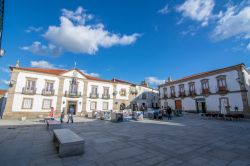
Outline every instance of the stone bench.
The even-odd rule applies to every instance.
[[[69,156],[80,155],[84,153],[84,147],[85,141],[79,136],[69,129],[55,129],[53,133],[54,133],[53,140],[55,144],[60,157],[65,157]]]
[[[53,120],[47,120],[46,123],[47,121],[47,126],[48,130],[59,129],[61,128],[61,123],[59,121]]]

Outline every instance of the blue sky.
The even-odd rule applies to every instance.
[[[115,77],[136,83],[146,79],[154,86],[160,83],[170,75],[175,79],[197,73],[240,63],[245,63],[248,67],[250,63],[250,0],[239,1],[235,0],[230,1],[208,0],[160,0],[154,1],[146,0],[108,0],[104,1],[90,0],[24,0],[20,1],[8,0],[5,4],[3,47],[5,51],[4,57],[0,59],[0,88],[7,88],[6,84],[9,80],[8,65],[14,65],[18,59],[22,67],[70,68],[74,67],[74,62],[77,61],[77,67],[88,74],[108,79]]]

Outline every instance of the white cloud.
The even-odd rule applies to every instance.
[[[5,80],[4,79],[0,81],[2,82],[2,83],[8,86],[10,82],[11,81]]]
[[[88,21],[93,19],[94,17],[94,16],[90,14],[86,14],[86,12],[84,8],[80,6],[75,10],[77,11],[66,10],[68,9],[62,9],[62,15],[71,20],[76,22],[80,24],[84,24]]]
[[[212,15],[212,11],[215,5],[214,0],[186,0],[183,4],[177,7],[177,11],[182,13],[182,15],[196,21],[201,22],[202,27],[203,26],[207,26],[209,20]]]
[[[42,27],[37,27],[31,26],[29,27],[24,31],[28,33],[33,32],[39,32],[44,28]]]
[[[156,77],[150,76],[151,77],[146,77],[145,79],[149,84],[154,85],[159,85],[164,83],[166,81],[162,80],[161,80]]]
[[[158,13],[165,15],[169,13],[170,11],[168,5],[165,5],[164,7],[159,10],[158,9]]]
[[[247,46],[247,50],[250,51],[250,42]]]
[[[80,71],[87,75],[94,77],[99,77],[101,76],[97,73],[92,73],[94,72],[88,73],[87,70],[82,70]]]
[[[240,9],[235,6],[231,6],[227,8],[226,12],[220,12],[219,16],[219,20],[218,20],[215,28],[213,32],[211,37],[216,40],[224,40],[233,37],[241,38],[245,39],[249,39],[250,37],[250,8],[249,3],[247,7],[246,5],[245,7]]]
[[[79,7],[75,12],[68,10],[64,9],[62,10],[63,14],[60,18],[61,25],[57,26],[50,26],[44,36],[49,42],[64,50],[69,51],[75,53],[80,53],[95,54],[100,47],[107,48],[111,47],[115,45],[129,45],[135,42],[140,35],[136,33],[129,35],[123,35],[112,33],[104,29],[104,25],[100,23],[98,24],[86,24],[87,21],[93,18],[93,16],[86,14],[83,8]]]
[[[56,46],[52,44],[46,45],[41,44],[41,42],[37,41],[33,42],[30,46],[25,46],[21,47],[22,50],[29,51],[34,54],[39,55],[51,55],[56,56],[61,54],[62,53],[62,49],[60,47],[56,47]]]
[[[54,68],[56,67],[52,64],[44,60],[40,60],[42,61],[31,61],[30,63],[31,67],[44,68]]]

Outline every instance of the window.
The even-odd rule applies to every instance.
[[[24,98],[23,101],[22,105],[22,109],[32,109],[33,101],[33,99],[31,98]]]
[[[90,104],[90,110],[96,110],[97,103],[92,101]]]
[[[35,88],[36,82],[35,80],[27,80],[26,83],[26,90],[31,90],[32,92]]]
[[[163,96],[166,97],[167,97],[167,87],[164,87],[163,90]]]
[[[98,88],[97,86],[91,86],[91,93],[93,94],[97,94]]]
[[[175,87],[173,86],[170,87],[171,93],[171,97],[175,97]]]
[[[76,95],[78,88],[77,78],[73,77],[72,80],[71,82],[70,80],[70,85],[69,92],[71,93],[75,93]]]
[[[189,89],[190,93],[195,93],[195,83],[194,82],[190,82],[189,85]]]
[[[208,94],[209,92],[209,80],[208,79],[204,79],[202,80],[201,80],[202,94]]]
[[[52,100],[50,99],[43,99],[43,102],[42,109],[50,109],[52,104]]]
[[[147,98],[147,94],[146,93],[142,93],[142,99],[146,99]]]
[[[180,84],[179,86],[180,92],[184,92],[184,84]]]
[[[109,88],[108,87],[104,87],[103,95],[104,94],[106,96],[108,96],[109,92]]]
[[[227,87],[226,82],[226,76],[224,75],[219,76],[217,78],[217,82],[219,90],[226,90],[226,85]]]
[[[121,89],[120,92],[120,96],[126,96],[126,89]]]
[[[202,89],[208,89],[209,87],[208,80],[206,79],[204,80],[202,80]]]
[[[103,102],[103,110],[108,110],[108,107],[109,103],[107,102]]]
[[[52,82],[46,82],[45,85],[45,91],[48,92],[52,92],[54,88],[54,83]]]

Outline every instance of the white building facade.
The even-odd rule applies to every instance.
[[[14,67],[10,67],[11,75],[10,87],[8,90],[8,96],[4,114],[4,117],[17,118],[23,116],[28,117],[36,117],[42,115],[47,116],[52,106],[56,111],[56,115],[59,115],[62,110],[68,111],[73,106],[76,115],[86,116],[91,116],[94,111],[101,111],[120,110],[128,108],[131,108],[131,101],[138,96],[141,92],[140,86],[128,82],[115,79],[111,80],[106,80],[90,76],[83,73],[77,69],[66,70],[58,69],[28,68],[22,68],[18,66]],[[147,88],[151,93],[152,89],[147,87],[143,87],[143,91],[147,91]],[[136,88],[138,93],[133,93],[133,88]],[[158,96],[158,91],[155,90],[155,96]],[[147,107],[153,104],[151,103],[146,103]]]
[[[194,112],[219,112],[223,113],[234,112],[238,112],[249,113],[250,93],[249,89],[250,85],[250,74],[246,69],[244,64],[240,64],[238,65],[232,66],[216,70],[206,72],[190,76],[177,80],[173,81],[170,79],[163,84],[159,86],[160,96],[160,104],[162,109],[169,106],[173,109]]]

